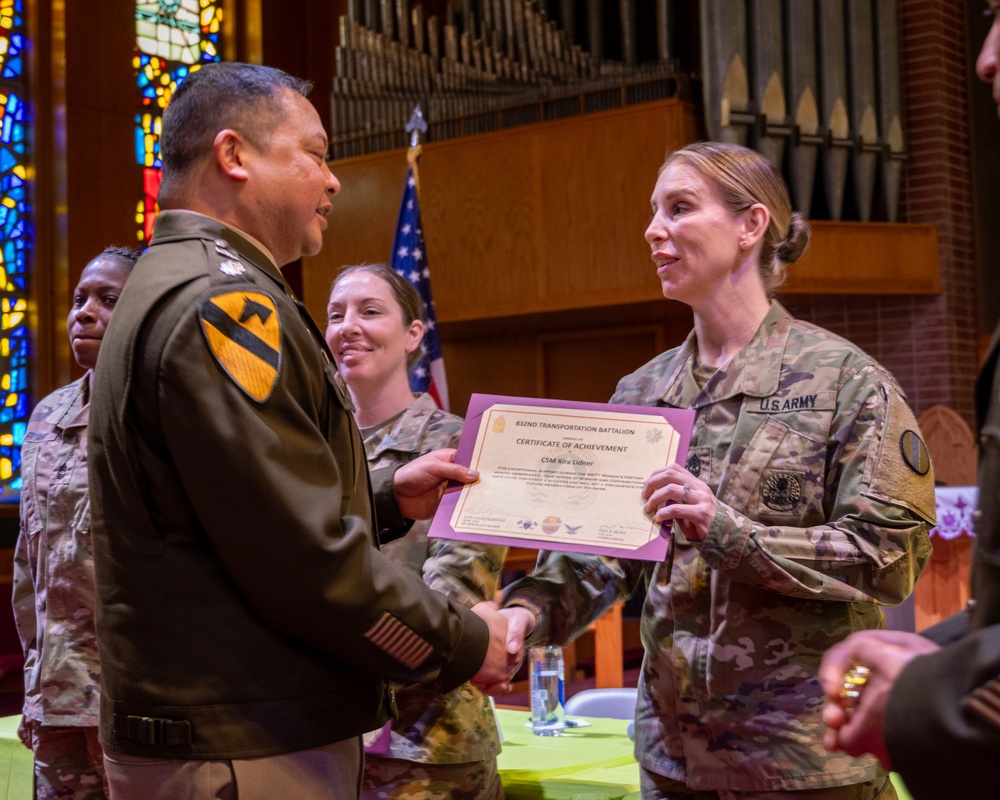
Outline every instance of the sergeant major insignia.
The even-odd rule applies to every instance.
[[[199,308],[199,318],[209,349],[219,366],[245,393],[258,402],[262,402],[269,397],[275,385],[280,368],[281,354],[280,344],[281,336],[280,321],[274,301],[269,295],[258,291],[232,291],[217,294],[203,301]]]
[[[688,458],[685,467],[693,476],[698,477],[700,476],[702,468],[701,458],[697,454],[692,452]]]
[[[787,471],[773,471],[765,479],[761,491],[763,503],[775,511],[786,512],[792,511],[797,505],[802,493],[802,475]]]

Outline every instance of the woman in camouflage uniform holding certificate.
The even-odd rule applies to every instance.
[[[688,461],[655,470],[642,491],[647,513],[671,540],[667,555],[649,577],[641,628],[645,653],[636,712],[636,747],[645,798],[742,798],[808,797],[812,800],[865,800],[895,797],[886,772],[874,761],[823,749],[822,692],[816,673],[824,650],[857,629],[885,627],[881,607],[906,599],[930,552],[928,530],[934,518],[933,474],[916,422],[894,378],[852,343],[793,317],[770,297],[808,242],[808,224],[791,209],[786,187],[776,169],[758,153],[736,145],[707,142],[691,145],[668,156],[652,194],[652,218],[646,233],[664,296],[692,308],[695,328],[685,342],[621,380],[611,402],[696,409]],[[510,588],[504,598],[515,626],[532,631],[527,641],[564,641],[640,580],[644,564],[547,553],[533,576]]]
[[[355,417],[361,430],[370,470],[401,464],[432,450],[457,446],[463,424],[461,418],[438,409],[428,393],[414,397],[410,390],[407,369],[418,361],[424,331],[421,299],[413,287],[386,265],[348,266],[335,280],[330,297],[326,337],[355,406]],[[398,687],[395,693],[398,715],[384,735],[367,737],[373,740],[366,754],[362,798],[432,797],[492,800],[504,797],[495,762],[501,746],[488,697],[468,683],[443,695],[433,684]],[[416,521],[406,536],[381,546],[384,554],[421,574],[428,585],[467,607],[495,597],[506,548],[427,538],[428,521]]]

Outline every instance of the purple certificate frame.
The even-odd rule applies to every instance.
[[[679,436],[676,461],[683,464],[686,460],[695,414],[694,410],[644,406],[622,405],[483,394],[473,394],[470,399],[464,428],[456,453],[456,462],[469,466],[480,427],[486,414],[494,405],[503,404],[537,407],[554,410],[563,409],[590,410],[600,412],[631,413],[660,417],[669,422]],[[451,520],[456,509],[463,486],[452,482],[446,489],[433,519],[427,536],[506,546],[602,555],[612,557],[656,561],[662,561],[667,552],[668,542],[663,536],[654,536],[646,544],[634,549],[617,547],[609,545],[577,544],[563,541],[547,543],[543,538],[505,536],[455,530],[451,525]]]

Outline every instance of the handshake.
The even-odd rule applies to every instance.
[[[535,626],[535,616],[525,608],[516,606],[499,610],[495,602],[481,602],[471,609],[485,621],[489,629],[489,644],[483,664],[470,681],[485,693],[494,696],[499,696],[511,691],[511,682],[523,659],[525,649],[524,642]]]

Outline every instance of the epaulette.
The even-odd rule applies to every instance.
[[[250,268],[242,261],[238,252],[224,238],[218,238],[211,242],[206,241],[206,253],[209,266],[208,270],[210,279],[213,284],[226,284],[238,280],[242,282],[256,283],[255,270]]]

